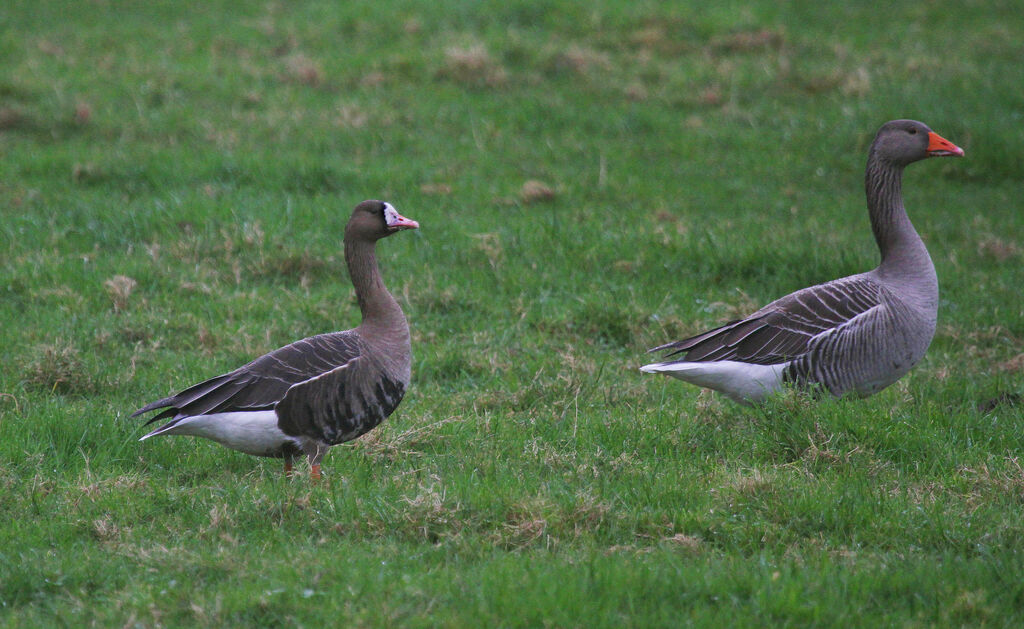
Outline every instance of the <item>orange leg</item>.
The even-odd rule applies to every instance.
[[[291,460],[286,459],[284,463],[284,471],[286,476],[290,477],[293,473],[293,464]]]
[[[321,468],[319,463],[314,463],[311,467],[310,475],[313,482],[318,482],[321,478]]]

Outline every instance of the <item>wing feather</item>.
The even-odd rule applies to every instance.
[[[880,286],[868,276],[858,275],[801,290],[775,301],[744,319],[734,321],[692,337],[657,347],[650,351],[668,351],[667,358],[678,357],[677,362],[703,362],[731,360],[755,364],[776,364],[788,362],[810,350],[812,341],[818,336],[839,328],[881,304]]]
[[[273,351],[227,374],[220,375],[188,388],[176,394],[146,405],[134,413],[133,416],[159,409],[166,409],[146,423],[165,418],[238,411],[271,409],[282,400],[293,385],[317,377],[349,362],[361,354],[361,346],[358,336],[351,330],[306,338]]]

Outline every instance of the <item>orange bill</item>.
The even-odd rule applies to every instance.
[[[964,155],[964,150],[937,134],[933,132],[929,132],[928,136],[929,140],[927,151],[927,156],[955,156],[960,157]]]

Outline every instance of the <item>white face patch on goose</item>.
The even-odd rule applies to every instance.
[[[384,202],[384,216],[387,227],[391,230],[414,229],[419,227],[418,223],[414,220],[408,219],[402,216],[390,203]]]

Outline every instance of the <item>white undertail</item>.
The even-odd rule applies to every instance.
[[[140,441],[157,435],[181,435],[203,437],[217,442],[229,448],[253,455],[262,456],[274,455],[281,452],[288,444],[300,448],[300,441],[283,433],[278,426],[278,418],[276,412],[272,410],[245,412],[229,412],[185,417],[171,424],[163,426],[141,437]]]
[[[655,363],[642,366],[640,370],[646,373],[660,373],[700,386],[716,390],[726,395],[735,401],[746,404],[760,402],[783,387],[783,372],[788,363],[769,365],[752,364],[735,361],[715,361],[711,362],[675,362]]]

